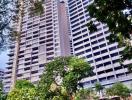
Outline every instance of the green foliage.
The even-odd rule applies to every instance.
[[[0,83],[0,100],[6,100],[6,96],[3,91],[5,91],[3,89],[3,85],[1,80]]]
[[[43,3],[45,1],[41,0],[35,0],[37,1],[32,1],[31,4],[32,6],[30,8],[30,14],[31,16],[35,16],[43,14],[44,10]]]
[[[106,88],[106,92],[107,96],[114,96],[113,90],[112,86],[111,88]]]
[[[11,1],[9,0],[0,0],[0,51],[5,50],[7,47],[7,43],[10,41],[8,39],[10,35],[9,31],[10,29],[9,25],[11,18],[9,17],[13,14],[9,14],[10,10],[10,9],[9,5]]]
[[[122,53],[122,58],[123,62],[125,58],[126,61],[126,59],[131,60],[132,59],[131,55],[132,57],[132,47],[130,46],[126,46],[123,52]]]
[[[87,23],[87,25],[89,28],[90,32],[94,32],[98,30],[97,29],[96,25],[93,24],[93,21],[89,21],[91,22]]]
[[[20,32],[17,32],[16,28],[17,25],[16,24],[18,24],[20,16],[20,14],[18,14],[20,10],[21,4],[22,1],[23,3],[23,0],[0,0],[0,49],[1,51],[7,49],[7,47],[8,47],[10,43],[14,42],[17,38],[18,37],[20,36]],[[44,0],[29,0],[25,1],[28,2],[29,6],[31,6],[30,12],[31,14],[36,16],[37,15],[41,15],[44,11],[44,9],[42,8],[44,8],[42,4],[43,4]],[[24,14],[24,13],[23,11],[21,14],[22,18]],[[14,22],[15,24],[16,26],[14,26]]]
[[[130,65],[126,65],[128,66],[128,69],[131,73],[132,71],[132,64],[128,64]]]
[[[126,46],[126,47],[122,54],[122,59],[124,60],[129,59],[127,60],[132,59],[132,44],[130,44],[131,37],[132,31],[132,1],[130,0],[94,0],[94,2],[88,6],[87,10],[88,10],[90,16],[98,21],[98,22],[102,22],[103,24],[107,24],[111,33],[111,34],[108,38],[110,42],[118,42],[120,47],[122,46]],[[95,29],[95,24],[91,21],[94,19],[91,19],[91,20],[87,25],[90,31],[93,32],[97,31],[96,27]],[[127,10],[127,12],[124,11]]]
[[[89,89],[82,89],[78,90],[75,94],[75,100],[98,100],[99,99],[94,91],[94,89],[93,91],[90,87]]]
[[[24,88],[20,89],[15,89],[11,91],[8,95],[7,100],[36,100],[36,90],[33,88]]]
[[[104,87],[98,82],[95,84],[95,87],[96,91],[101,92],[99,91],[103,90]]]
[[[79,81],[83,78],[91,75],[92,69],[89,64],[82,59],[80,59],[76,57],[57,57],[59,58],[55,58],[54,61],[51,62],[47,64],[44,72],[38,85],[39,97],[40,98],[44,98],[39,100],[52,100],[54,97],[55,96],[60,96],[64,97],[63,99],[67,97],[67,100],[76,92],[78,84]],[[51,88],[52,86],[52,90]],[[56,98],[58,97],[55,97]]]
[[[130,92],[131,92],[129,88],[127,87],[122,83],[118,83],[120,82],[116,83],[111,87],[107,89],[106,90],[107,95],[112,96],[119,96],[123,98],[126,98],[130,96]]]
[[[15,86],[16,89],[29,88],[35,88],[35,86],[33,84],[26,80],[17,80]]]
[[[40,1],[38,1],[34,3],[34,8],[35,6],[34,12],[38,14],[42,14],[44,10],[42,4],[43,3],[42,0]]]
[[[110,1],[104,0],[94,0],[94,1],[89,7],[88,5],[88,10],[90,15],[92,18],[96,18],[99,21],[107,24],[109,28],[112,33],[116,34],[120,32],[122,32],[120,33],[124,36],[122,37],[129,38],[130,38],[131,28],[131,19],[128,19],[128,17],[132,15],[128,14],[130,15],[126,16],[127,15],[123,13],[122,10],[125,10],[130,8],[131,10],[131,1],[127,0],[126,1],[125,3],[123,0],[114,0]]]
[[[101,97],[103,94],[103,90],[104,88],[98,81],[95,85],[95,89],[97,93],[98,92]]]
[[[14,89],[8,94],[7,99],[8,100],[36,100],[37,98],[35,86],[31,83],[25,80],[20,80],[18,81],[17,81]]]

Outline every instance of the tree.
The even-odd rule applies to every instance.
[[[11,11],[11,7],[10,6],[11,0],[0,0],[0,51],[6,49],[6,46],[9,44],[7,43],[11,41],[9,41],[10,35],[10,31],[9,33],[10,27],[9,23],[11,22],[11,17],[12,17],[14,13],[12,13],[14,12],[10,13]]]
[[[95,89],[98,93],[99,91],[99,95],[102,96],[102,91],[104,87],[98,82],[95,84]]]
[[[130,0],[94,0],[94,1],[90,6],[89,4],[88,9],[89,15],[90,15],[92,19],[91,20],[87,25],[90,31],[93,32],[97,31],[97,28],[94,22],[94,20],[97,20],[98,22],[102,22],[102,23],[107,25],[108,26],[111,33],[109,37],[108,38],[110,42],[118,42],[120,47],[125,46],[125,48],[123,52],[121,57],[122,61],[126,60],[127,58],[128,60],[132,59],[132,42],[131,44],[132,36],[132,1]]]
[[[17,81],[14,89],[10,92],[9,93],[7,97],[7,100],[36,100],[37,96],[36,94],[36,90],[34,85],[28,81],[24,80],[21,80]]]
[[[26,80],[17,80],[15,86],[16,89],[29,88],[35,88],[35,86],[33,84]]]
[[[74,98],[73,95],[77,90],[78,88],[78,83],[80,83],[80,80],[91,75],[92,73],[92,69],[89,64],[82,59],[80,59],[76,57],[60,57],[56,58],[51,62],[47,64],[46,65],[45,70],[42,76],[37,88],[38,88],[39,94],[38,93],[40,100],[53,100],[54,96],[56,98],[61,96],[63,99],[64,100],[72,100]]]
[[[75,100],[98,100],[99,99],[97,95],[93,89],[91,88],[87,89],[82,89],[78,90],[75,94]]]
[[[126,98],[130,96],[130,92],[131,92],[129,88],[127,87],[122,83],[118,83],[120,82],[116,83],[111,87],[106,89],[106,91],[107,95],[112,96],[119,96],[125,100],[126,100]]]
[[[24,15],[24,14],[23,10],[24,11],[23,7],[24,3],[23,3],[24,1],[28,3],[26,4],[30,4],[27,7],[29,8],[29,12],[34,16],[42,14],[44,10],[43,9],[42,3],[43,5],[44,0],[0,0],[0,50],[3,50],[7,48],[10,44],[11,43],[15,41],[20,35],[19,33],[18,35],[20,28],[18,27],[21,27],[22,23],[21,23],[22,21],[21,20]]]
[[[6,100],[6,95],[4,93],[2,81],[0,81],[0,100]]]
[[[110,88],[106,88],[106,95],[109,96],[114,96],[112,87]]]

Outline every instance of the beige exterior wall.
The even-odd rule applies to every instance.
[[[64,56],[69,56],[71,51],[70,50],[70,40],[68,28],[69,28],[68,23],[67,11],[65,5],[65,4],[66,3],[62,2],[58,4],[58,10],[59,16],[58,14],[59,26],[59,31],[60,39],[61,43],[60,41],[61,53],[61,55]]]

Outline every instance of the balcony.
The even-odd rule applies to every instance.
[[[13,64],[13,61],[7,61],[9,62],[6,64],[11,65]]]
[[[8,70],[12,69],[12,66],[11,65],[6,67]]]
[[[15,53],[11,52],[7,55],[10,57],[14,56],[14,54]]]

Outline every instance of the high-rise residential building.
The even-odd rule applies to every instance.
[[[2,69],[0,69],[0,81],[3,81],[4,77],[4,70]]]
[[[71,52],[69,33],[68,24],[67,11],[65,7],[65,3],[63,1],[55,0],[45,0],[44,7],[44,13],[39,16],[30,16],[28,10],[26,6],[26,2],[25,1],[24,8],[24,16],[22,20],[22,27],[19,45],[14,45],[13,43],[10,47],[9,60],[7,69],[5,73],[5,77],[4,84],[5,92],[8,92],[11,88],[12,84],[13,85],[15,80],[24,79],[28,80],[35,84],[36,83],[37,83],[43,73],[45,64],[49,62],[54,58],[60,56],[69,56]],[[16,48],[19,46],[19,47],[18,51]]]
[[[95,75],[91,77],[88,77],[82,80],[82,82],[83,86],[87,88],[89,87],[93,87],[96,82],[100,82],[101,84],[105,86],[109,86],[118,81],[122,82],[128,85],[129,87],[132,82],[132,74],[128,72],[127,68],[126,67],[128,66],[121,66],[118,60],[120,59],[120,53],[122,52],[123,48],[118,48],[118,43],[110,43],[107,39],[107,38],[110,34],[109,30],[107,26],[107,25],[100,23],[93,19],[93,20],[97,27],[97,32],[89,32],[89,31],[86,25],[91,19],[87,10],[87,6],[93,2],[93,0],[67,0],[68,5],[68,13],[69,17],[71,34],[73,50],[73,54],[82,58],[86,59],[90,64],[93,67]],[[124,64],[126,65],[132,63],[132,61],[125,61]]]

